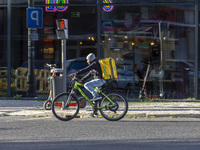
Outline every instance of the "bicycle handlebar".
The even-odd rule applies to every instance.
[[[71,80],[78,82],[79,80],[76,76],[72,76],[74,77],[71,77]]]
[[[46,63],[46,66],[50,68],[54,68],[58,66],[55,64],[50,64]]]

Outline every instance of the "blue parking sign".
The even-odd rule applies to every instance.
[[[42,8],[27,8],[27,28],[42,28],[43,26],[43,12]]]

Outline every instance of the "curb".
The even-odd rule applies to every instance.
[[[152,112],[150,113],[140,112],[142,113],[137,113],[127,112],[126,116],[123,118],[130,118],[128,119],[134,118],[132,119],[141,118],[200,118],[200,113],[194,113],[190,112],[182,113],[167,113],[163,112],[159,114],[159,113]],[[14,112],[4,112],[0,113],[0,116],[16,116],[33,117],[54,117],[53,113],[51,111],[43,110],[20,110],[22,111]],[[76,118],[93,118],[89,115],[91,112],[92,111],[88,111],[86,112],[82,112],[77,115]],[[103,117],[98,117],[101,118]],[[100,115],[100,112],[99,113]]]
[[[186,102],[164,102],[136,103],[131,103],[130,101],[128,111],[125,117],[126,118],[162,118],[166,117],[171,118],[200,118],[200,103]],[[38,117],[54,117],[51,110],[46,110],[42,107],[43,103],[44,102],[24,101],[2,101],[0,109],[0,116],[17,116]],[[89,114],[92,112],[92,108],[88,105],[88,107],[82,108],[79,111],[79,115],[78,113],[77,118],[90,118]],[[99,114],[100,116],[100,111]]]

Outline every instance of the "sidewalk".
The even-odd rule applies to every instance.
[[[146,117],[177,117],[196,118],[200,118],[200,103],[198,102],[129,102],[129,109],[126,116],[129,118]],[[44,101],[16,100],[0,100],[0,116],[19,116],[40,117],[53,117],[51,110],[44,110],[43,105]],[[89,117],[88,113],[91,113],[92,109],[90,106],[87,107],[83,109],[80,109],[78,116],[78,117],[82,118],[86,118]]]

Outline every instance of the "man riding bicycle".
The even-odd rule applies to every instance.
[[[93,53],[89,53],[91,54],[88,54],[86,58],[87,60],[87,62],[89,66],[86,67],[82,69],[75,73],[73,73],[70,75],[71,77],[76,76],[82,74],[86,72],[90,72],[84,76],[79,82],[82,82],[88,79],[89,79],[92,75],[94,79],[92,79],[92,80],[85,83],[84,86],[93,96],[94,97],[90,100],[94,101],[102,99],[102,97],[92,88],[96,87],[99,87],[103,85],[106,81],[103,79],[102,75],[102,71],[100,65],[100,64]]]

